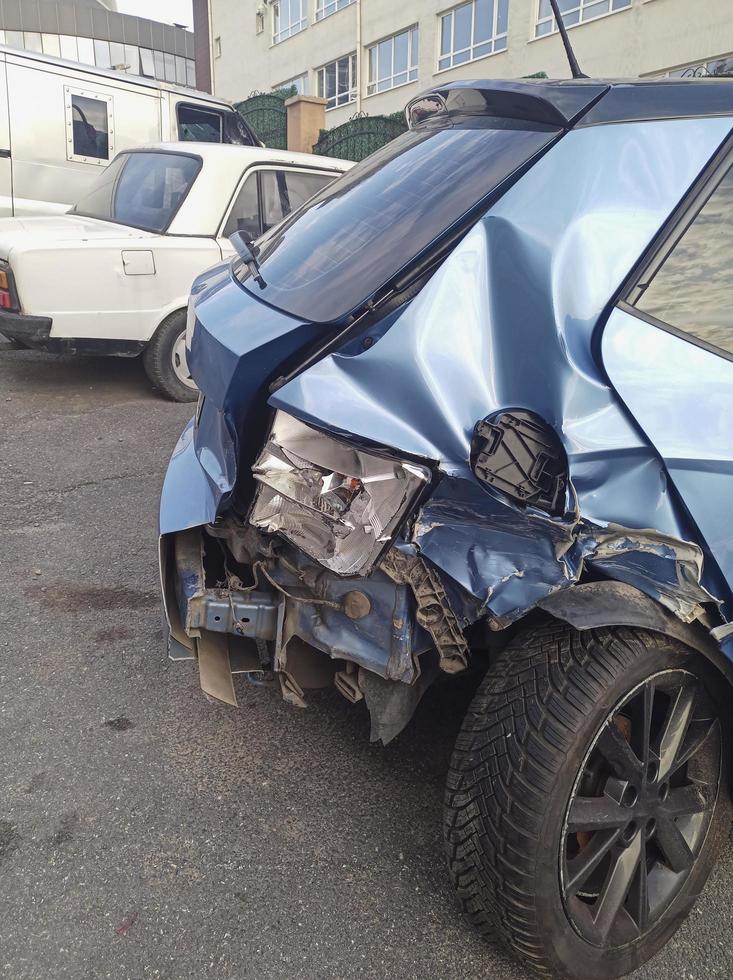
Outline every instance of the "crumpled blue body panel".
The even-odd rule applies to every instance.
[[[195,423],[186,428],[174,451],[162,492],[159,523],[163,534],[211,522],[226,504],[237,480],[239,459],[249,449],[252,454],[259,446],[248,442],[253,416],[266,405],[268,383],[283,363],[323,333],[322,327],[296,320],[261,303],[233,282],[229,263],[225,263],[210,270],[196,281],[193,293],[196,304],[196,320],[189,366],[203,397]]]
[[[495,618],[516,618],[543,596],[576,582],[582,560],[667,602],[685,619],[706,598],[705,589],[726,598],[715,562],[707,564],[701,583],[682,581],[673,541],[706,543],[668,487],[666,471],[652,440],[644,438],[592,355],[591,339],[612,297],[732,127],[730,118],[615,125],[571,132],[499,201],[468,235],[395,324],[373,347],[355,357],[334,353],[300,375],[271,399],[271,403],[307,421],[414,456],[435,460],[447,477],[420,513],[414,532],[414,544],[439,570],[478,598]],[[563,436],[578,507],[556,521],[501,501],[479,486],[469,466],[470,442],[476,421],[502,409],[518,407],[534,410]],[[606,541],[627,537],[624,529],[653,530],[670,539],[663,543],[641,533],[633,546],[609,551]]]
[[[485,614],[497,628],[517,619],[544,598],[577,582],[585,569],[636,586],[690,622],[704,603],[716,601],[729,612],[730,537],[725,521],[684,506],[690,489],[684,473],[705,470],[666,453],[652,424],[638,418],[628,370],[613,388],[593,348],[614,296],[668,218],[732,128],[731,118],[708,118],[622,124],[573,130],[523,176],[467,235],[408,307],[368,350],[328,355],[268,398],[263,383],[323,331],[260,304],[220,270],[199,303],[191,366],[206,398],[198,427],[173,457],[160,506],[163,533],[209,522],[224,510],[238,479],[237,464],[252,457],[251,418],[265,402],[331,432],[434,464],[440,479],[410,526],[404,547],[425,558],[438,573],[463,624]],[[534,411],[560,435],[568,457],[570,483],[563,517],[517,505],[480,485],[470,466],[470,441],[477,422],[499,411],[518,408]],[[690,390],[680,411],[680,426],[696,398]],[[680,446],[694,438],[699,423],[691,419]],[[190,478],[197,465],[205,477]]]

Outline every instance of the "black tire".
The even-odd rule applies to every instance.
[[[633,971],[658,951],[687,917],[731,828],[731,808],[728,781],[730,734],[721,697],[728,697],[727,685],[706,660],[670,637],[622,627],[579,632],[555,622],[517,637],[487,673],[466,716],[452,756],[445,799],[444,828],[450,872],[465,914],[487,939],[499,938],[534,971],[581,980],[616,978]],[[672,744],[673,719],[683,718],[687,710],[684,733]],[[689,857],[680,857],[679,837],[689,840]],[[600,813],[612,793],[618,801],[608,815]],[[639,817],[622,826],[625,813]],[[618,775],[634,772],[630,783]]]
[[[196,401],[198,397],[198,389],[183,382],[178,375],[174,363],[174,357],[180,363],[176,348],[186,331],[186,310],[180,310],[172,314],[162,322],[147,345],[143,354],[143,365],[150,380],[158,390],[172,400],[179,402],[189,402]]]

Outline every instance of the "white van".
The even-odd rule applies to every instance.
[[[122,150],[161,141],[189,141],[262,145],[229,103],[207,94],[147,78],[115,72],[26,51],[0,46],[0,216],[63,213],[84,195],[104,167]]]

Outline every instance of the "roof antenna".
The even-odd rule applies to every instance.
[[[573,78],[585,78],[589,77],[581,71],[568,37],[567,30],[564,24],[562,16],[558,6],[558,0],[549,0],[562,40],[570,66],[571,73]]]

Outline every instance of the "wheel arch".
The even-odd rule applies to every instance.
[[[185,313],[187,309],[188,297],[184,298],[179,297],[175,301],[159,311],[159,315],[150,336],[146,339],[148,344],[155,335],[172,317],[181,313]]]
[[[637,588],[625,583],[609,580],[582,583],[546,597],[537,604],[537,608],[581,631],[601,627],[624,626],[641,628],[675,638],[707,658],[725,678],[733,690],[733,663],[706,629],[699,621],[683,622],[662,604]]]

